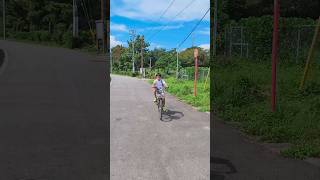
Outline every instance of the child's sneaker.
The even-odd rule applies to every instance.
[[[163,109],[164,112],[167,112],[168,110],[166,106],[164,106]]]

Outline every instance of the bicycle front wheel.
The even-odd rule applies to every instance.
[[[162,116],[163,106],[163,101],[160,97],[158,105],[159,116],[160,120],[162,120]]]

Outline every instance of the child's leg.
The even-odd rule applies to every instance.
[[[153,92],[155,99],[156,97],[156,90],[157,89],[153,88]]]

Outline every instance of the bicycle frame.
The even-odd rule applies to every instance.
[[[165,97],[164,96],[164,91],[162,90],[156,90],[156,93],[157,103],[160,119],[160,120],[162,119],[162,115],[164,104],[163,102]]]

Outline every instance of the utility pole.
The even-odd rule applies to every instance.
[[[6,40],[6,15],[5,10],[6,12],[5,4],[5,0],[3,0],[3,39]]]
[[[101,0],[101,20],[105,21],[104,20],[104,0]]]
[[[110,70],[111,72],[110,73],[112,74],[113,63],[112,52],[111,50],[110,52],[110,66],[111,66]]]
[[[276,104],[276,88],[277,82],[276,84],[277,68],[278,51],[279,45],[279,21],[280,13],[279,0],[274,0],[274,16],[273,33],[273,37],[272,56],[272,87],[271,92],[272,100],[271,98],[272,108],[272,112],[275,112]]]
[[[178,54],[178,50],[176,47],[176,58],[177,56],[176,63],[176,79],[180,78],[179,77],[179,65]]]
[[[78,37],[78,11],[77,4],[77,0],[73,0],[73,37]]]
[[[104,9],[104,0],[101,0],[101,19],[103,26],[103,28],[104,30],[105,21],[105,17],[104,12],[105,14]],[[102,43],[103,49],[103,53],[105,53],[105,48],[106,50],[105,45],[106,47],[105,42],[105,31],[103,30],[103,35]]]
[[[214,3],[214,25],[213,30],[214,28],[213,41],[213,47],[214,45],[213,49],[214,47],[213,51],[213,55],[216,56],[217,42],[216,44],[217,38],[217,26],[218,22],[217,24],[218,17],[217,19],[218,13],[217,15],[218,9],[218,0],[215,0]]]
[[[141,72],[143,75],[144,78],[143,62],[144,63],[143,55],[144,51],[144,38],[142,35],[141,40]]]
[[[152,66],[151,63],[151,57],[149,57],[149,66],[150,70]]]
[[[195,67],[194,80],[194,95],[196,98],[197,94],[197,86],[198,72],[198,50],[196,47],[194,50]]]
[[[132,54],[133,52],[132,57],[132,71],[134,74],[135,70],[134,56],[135,46],[135,37],[136,35],[135,30],[130,30],[129,33],[131,35],[132,45],[132,52],[133,50]]]

